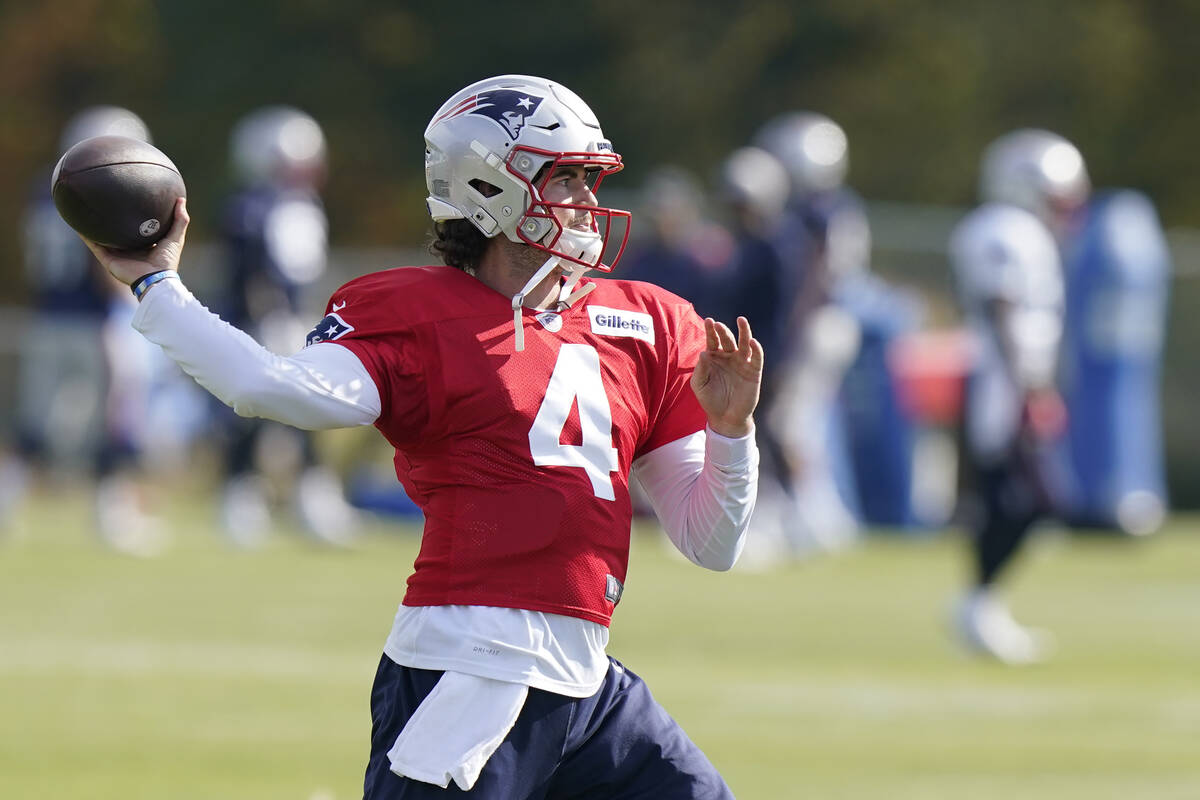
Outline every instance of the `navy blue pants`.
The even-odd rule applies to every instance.
[[[642,680],[613,659],[601,688],[591,697],[578,699],[532,689],[512,730],[488,761],[472,791],[463,793],[452,781],[447,789],[392,774],[387,754],[406,721],[438,681],[442,672],[401,667],[384,655],[378,668],[371,699],[373,725],[371,751],[365,779],[364,800],[391,800],[456,796],[518,800],[652,798],[656,800],[726,800],[734,796],[709,760],[653,698]]]

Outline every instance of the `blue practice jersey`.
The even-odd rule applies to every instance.
[[[269,314],[282,311],[294,314],[303,313],[304,290],[324,274],[327,261],[328,224],[322,204],[316,195],[307,191],[265,185],[250,188],[234,195],[229,202],[222,217],[222,232],[226,249],[228,281],[225,315],[232,325],[253,330]]]
[[[63,221],[53,203],[47,178],[41,179],[32,187],[23,222],[23,249],[27,280],[30,290],[30,305],[35,311],[48,314],[81,314],[102,317],[107,313],[111,291],[110,282],[78,235]]]

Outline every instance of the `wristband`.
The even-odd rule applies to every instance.
[[[172,270],[163,270],[156,272],[147,274],[135,281],[131,286],[132,294],[140,301],[150,287],[163,280],[173,277],[177,277],[177,273]]]

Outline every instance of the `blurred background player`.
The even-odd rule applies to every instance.
[[[326,144],[322,129],[310,115],[289,106],[273,106],[256,109],[237,122],[231,137],[231,155],[238,188],[227,202],[221,222],[228,270],[223,316],[235,326],[247,331],[269,350],[286,356],[304,347],[310,313],[307,294],[324,274],[327,264],[328,222],[318,193],[326,174]],[[331,544],[348,544],[356,525],[356,513],[346,502],[339,477],[320,462],[313,434],[265,420],[238,417],[222,406],[218,412],[226,428],[228,444],[221,514],[223,527],[234,542],[247,548],[262,544],[270,525],[272,508],[278,498],[289,498],[302,527],[319,540]]]
[[[789,195],[789,177],[784,167],[774,156],[759,147],[747,146],[733,151],[719,167],[716,195],[725,210],[733,247],[725,272],[728,276],[722,293],[726,307],[741,309],[739,313],[749,319],[761,343],[775,352],[783,352],[789,320],[787,297],[791,285],[777,246],[777,236]],[[771,367],[764,374],[764,383],[770,384]]]
[[[29,292],[30,323],[21,333],[14,456],[0,466],[0,506],[15,507],[30,481],[29,467],[48,476],[65,477],[77,472],[80,463],[88,464],[95,483],[95,525],[102,540],[115,549],[137,555],[155,555],[165,543],[165,532],[147,512],[139,472],[146,441],[151,385],[164,361],[129,329],[128,320],[135,304],[127,289],[96,268],[92,255],[59,215],[50,196],[49,167],[36,180],[24,218],[24,253]],[[151,141],[147,126],[134,112],[115,106],[96,106],[81,110],[68,121],[59,138],[58,155],[84,139],[102,135],[121,135]]]
[[[701,183],[694,174],[678,166],[668,165],[655,168],[644,181],[639,200],[639,216],[650,224],[633,229],[628,250],[622,259],[622,275],[628,279],[654,283],[690,301],[701,316],[709,316],[727,323],[733,322],[727,293],[730,261],[733,244],[725,230],[710,220]]]
[[[1087,196],[1090,183],[1079,151],[1065,139],[1049,132],[1020,130],[1001,137],[985,148],[980,179],[981,205],[958,224],[950,240],[950,256],[963,315],[974,340],[974,361],[965,391],[963,463],[973,500],[966,508],[974,565],[973,583],[957,609],[957,630],[968,647],[1008,663],[1030,663],[1045,656],[1048,637],[1018,625],[996,591],[996,584],[1038,520],[1051,513],[1060,500],[1064,485],[1051,450],[1066,425],[1066,412],[1056,387],[1056,372],[1063,328],[1064,290],[1060,255],[1049,223],[1064,226]]]
[[[862,201],[843,184],[849,162],[847,140],[842,128],[825,116],[810,112],[788,112],[765,123],[754,142],[782,165],[790,182],[788,202],[774,234],[781,264],[774,333],[778,340],[771,360],[777,366],[763,419],[780,443],[791,482],[792,514],[785,516],[787,545],[795,552],[837,549],[855,540],[860,529],[854,508],[854,488],[838,398],[844,376],[859,350],[861,331],[857,321],[835,299],[840,283],[867,269],[870,251],[870,231]]]
[[[783,264],[776,237],[791,189],[787,170],[775,157],[761,148],[749,146],[736,149],[722,163],[717,171],[715,195],[724,212],[733,244],[719,292],[726,309],[738,308],[749,321],[765,351],[773,354],[769,364],[765,364],[759,404],[764,411],[755,429],[760,453],[760,491],[741,564],[750,569],[768,568],[784,560],[791,550],[788,532],[795,515],[794,476],[783,449],[784,431],[779,431],[770,413],[775,401],[779,376],[788,365],[786,358],[792,296],[792,278]],[[811,424],[809,420],[787,419],[787,426]]]

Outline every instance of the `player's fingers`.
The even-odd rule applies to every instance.
[[[736,322],[738,329],[738,334],[737,351],[742,358],[749,359],[751,355],[750,343],[753,339],[751,330],[748,319],[743,316],[739,316]]]
[[[763,348],[761,344],[757,339],[750,338],[750,349],[749,362],[752,367],[758,370],[762,370],[765,356]]]
[[[719,345],[719,341],[715,326],[716,324],[712,318],[705,318],[704,322],[706,337],[706,347],[709,351],[717,349]]]
[[[691,385],[695,390],[702,386],[708,381],[711,368],[710,354],[706,351],[702,351],[699,356],[691,378]]]
[[[734,336],[732,332],[727,326],[720,322],[716,322],[714,326],[719,343],[719,349],[723,352],[736,352],[737,348],[737,344]]]
[[[187,211],[186,206],[186,198],[181,197],[176,199],[172,226],[166,237],[177,242],[182,246],[186,237],[186,233],[190,220],[190,216]]]
[[[186,209],[186,199],[181,197],[176,199],[174,208],[172,224],[166,236],[157,243],[148,253],[148,264],[156,269],[178,270],[186,237],[186,232],[190,221],[190,217]]]
[[[756,369],[761,369],[764,358],[764,352],[760,342],[754,338],[748,319],[744,317],[738,317],[737,323],[739,331],[738,355]]]

